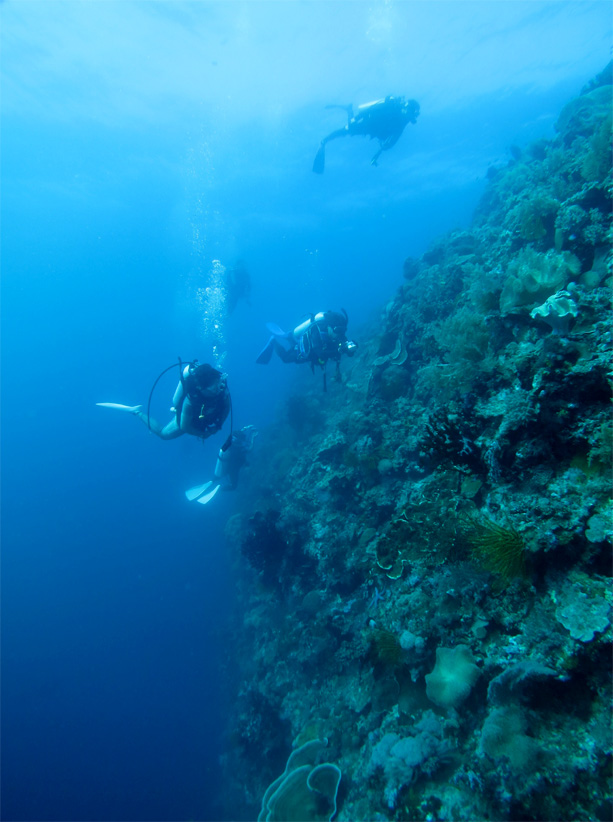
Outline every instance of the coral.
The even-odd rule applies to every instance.
[[[611,144],[613,120],[609,111],[608,116],[604,118],[600,126],[594,133],[590,140],[588,150],[582,162],[581,168],[581,172],[584,179],[589,182],[594,182],[603,179],[611,169]]]
[[[536,741],[526,735],[527,722],[522,711],[517,705],[505,708],[494,708],[487,716],[482,729],[480,743],[480,752],[496,760],[505,758],[513,771],[524,771],[533,766],[538,749]]]
[[[613,419],[608,416],[597,428],[595,433],[590,440],[590,449],[588,459],[590,465],[599,462],[606,466],[611,466],[613,455]]]
[[[440,408],[432,413],[425,424],[423,437],[420,442],[420,448],[423,459],[435,465],[448,463],[459,468],[463,468],[478,474],[484,472],[481,450],[475,441],[473,426],[466,415],[453,414],[447,409]]]
[[[490,445],[490,450],[496,442],[500,449],[500,441],[509,435],[524,428],[535,418],[536,414],[532,393],[523,389],[517,382],[514,386],[505,388],[497,392],[485,400],[479,401],[476,406],[476,412],[479,416],[487,418],[500,418],[500,422],[496,431],[494,440]]]
[[[442,353],[443,360],[440,364],[441,378],[447,380],[453,387],[455,391],[470,391],[477,374],[489,371],[494,368],[493,352],[491,348],[491,332],[481,311],[475,311],[472,305],[465,305],[438,324],[431,332]]]
[[[556,250],[560,251],[572,240],[582,235],[589,221],[589,216],[585,209],[576,203],[572,202],[568,202],[563,204],[558,213],[555,225],[555,242]]]
[[[537,307],[530,312],[530,316],[534,319],[540,319],[548,325],[557,333],[562,334],[567,334],[570,330],[575,319],[578,313],[578,308],[576,303],[569,292],[565,290],[561,290],[548,298],[545,303]]]
[[[497,676],[491,680],[488,686],[488,702],[493,705],[505,705],[518,698],[529,683],[536,679],[555,676],[556,672],[551,668],[531,660],[519,662],[509,665]]]
[[[597,88],[572,100],[563,107],[555,126],[556,130],[561,134],[566,145],[570,145],[573,140],[580,136],[584,137],[592,135],[602,121],[610,114],[611,98],[611,87],[605,85]]]
[[[588,519],[585,534],[587,540],[592,543],[604,542],[605,540],[611,541],[613,534],[613,521],[611,515],[611,503],[607,512],[595,513]]]
[[[555,616],[562,625],[568,629],[573,638],[585,643],[590,642],[594,639],[595,634],[606,630],[610,623],[610,604],[602,597],[588,598],[585,593],[578,591],[572,599],[567,597],[566,603],[559,605],[555,612]]]
[[[378,660],[385,664],[394,665],[400,661],[401,655],[401,646],[398,637],[392,632],[382,629],[374,629],[372,637],[372,643],[375,654]]]
[[[327,745],[327,740],[316,739],[305,743],[290,755],[284,773],[269,786],[264,795],[258,822],[330,822],[336,812],[336,803],[338,788],[341,778],[341,771],[335,764],[329,763],[315,764],[321,752]]]
[[[317,818],[326,820],[326,822],[330,822],[336,813],[337,805],[336,806],[338,790],[342,776],[340,768],[336,765],[332,763],[323,763],[313,768],[307,779],[307,787],[316,796],[317,814]],[[322,812],[322,805],[327,806],[326,812]]]
[[[469,648],[464,645],[459,645],[454,648],[438,647],[436,653],[436,663],[432,672],[425,677],[426,683],[426,692],[429,699],[439,706],[447,708],[454,708],[463,702],[469,695],[481,672],[476,663]]]
[[[610,818],[611,590],[611,347],[613,343],[611,195],[613,180],[608,153],[611,69],[562,113],[555,138],[514,149],[510,161],[487,173],[485,192],[469,230],[440,236],[419,259],[408,260],[400,287],[362,335],[347,384],[322,395],[320,386],[302,388],[261,438],[269,458],[254,466],[239,488],[241,512],[226,527],[236,571],[239,607],[232,651],[240,669],[225,770],[231,818],[252,818],[268,783],[285,768],[288,741],[331,733],[332,751],[296,764],[278,799],[277,814],[288,818],[320,804],[327,819],[334,807],[310,789],[343,778],[338,820],[606,819]],[[575,317],[555,328],[561,300]],[[332,762],[311,776],[323,755]],[[284,783],[287,770],[267,799]]]
[[[366,771],[368,775],[373,775],[379,770],[383,771],[385,778],[384,799],[388,809],[396,807],[401,790],[411,784],[419,773],[430,775],[434,773],[451,749],[451,745],[443,737],[444,729],[442,724],[432,711],[425,711],[420,720],[410,729],[414,735],[401,737],[396,733],[386,733],[374,747]]]
[[[505,314],[531,309],[555,292],[563,288],[579,274],[581,266],[578,259],[569,252],[556,252],[551,250],[544,254],[527,247],[521,250],[507,267],[507,275],[500,298],[500,311]]]
[[[279,570],[287,551],[287,545],[277,527],[279,512],[270,510],[265,513],[257,513],[249,520],[249,530],[242,544],[242,553],[253,567],[262,573],[267,583],[272,584],[276,581]]]
[[[553,234],[553,225],[560,203],[548,193],[537,190],[531,193],[514,208],[509,211],[507,221],[508,225],[515,225],[518,233],[522,240],[529,242],[541,240],[549,234]]]

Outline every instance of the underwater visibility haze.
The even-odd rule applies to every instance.
[[[2,273],[1,818],[5,820],[341,820],[610,819],[611,815],[611,298],[611,4],[586,1],[171,2],[7,0],[1,3]],[[226,374],[233,410],[212,436],[161,441],[130,413],[96,403],[139,406],[164,425],[171,419],[180,361],[208,363]],[[258,430],[234,487],[204,498],[231,428]],[[368,102],[416,101],[419,110],[378,156]],[[323,334],[338,347],[315,352],[316,334],[286,336],[308,317],[336,311]]]

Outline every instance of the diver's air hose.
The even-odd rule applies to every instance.
[[[192,366],[195,365],[196,361],[189,362],[184,364],[180,356],[178,358],[178,362],[174,363],[163,370],[156,379],[151,389],[148,400],[147,411],[147,423],[149,431],[151,431],[150,416],[150,409],[152,397],[155,389],[160,379],[169,371],[175,367],[179,366],[179,371],[181,383],[183,384],[183,369],[184,365]],[[230,418],[231,420],[230,435],[231,438],[233,431],[233,407],[231,394],[228,389],[228,395],[230,402]]]

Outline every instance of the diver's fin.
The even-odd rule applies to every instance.
[[[266,345],[262,351],[261,351],[256,360],[256,364],[267,364],[270,362],[274,348],[274,337],[271,337]]]
[[[203,504],[207,504],[216,494],[222,486],[218,484],[213,487],[213,489],[197,499],[197,502]]]
[[[283,331],[279,326],[274,323],[266,323],[266,328],[272,336],[271,337],[264,348],[257,357],[256,362],[258,364],[267,364],[270,362],[275,345],[275,338],[279,337],[285,339],[290,339],[291,334]]]
[[[213,483],[211,480],[201,485],[191,488],[185,492],[187,499],[191,501],[202,495]]]
[[[273,336],[286,338],[289,336],[288,333],[283,331],[279,326],[274,323],[266,323],[266,328]]]
[[[97,406],[109,408],[124,411],[135,414],[142,408],[143,405],[131,406],[115,403],[105,402],[100,403],[96,403]]]
[[[319,148],[315,157],[313,164],[312,171],[318,174],[323,174],[325,166],[325,145],[321,144]]]

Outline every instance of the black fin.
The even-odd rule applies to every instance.
[[[325,147],[322,143],[317,153],[313,164],[312,171],[318,174],[323,174],[325,166]]]

